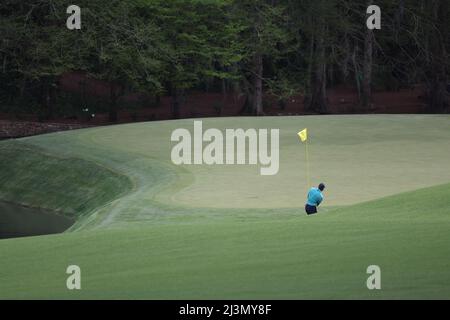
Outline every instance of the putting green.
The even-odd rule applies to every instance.
[[[11,298],[346,298],[450,298],[449,266],[450,220],[449,185],[416,191],[420,189],[450,183],[450,117],[421,115],[395,116],[329,116],[313,117],[204,119],[203,128],[276,128],[280,129],[280,170],[277,176],[259,176],[259,166],[174,166],[170,160],[172,130],[179,128],[193,129],[193,120],[157,122],[105,127],[52,134],[1,143],[0,179],[18,188],[0,186],[0,199],[66,211],[72,216],[81,213],[76,224],[63,235],[0,241],[0,258],[4,262],[0,276],[0,297]],[[312,179],[313,183],[324,182],[328,185],[322,216],[310,218],[300,215],[306,194],[304,149],[295,133],[309,127]],[[374,293],[365,288],[365,268],[373,263],[382,266],[385,284],[382,291]],[[70,263],[82,266],[84,289],[78,292],[65,290],[65,269]],[[48,178],[56,165],[56,176],[65,175],[60,179]],[[76,206],[84,197],[82,211]],[[12,166],[11,157],[21,165]],[[436,203],[431,213],[429,202]]]
[[[313,183],[326,182],[328,186],[327,205],[332,206],[353,204],[407,191],[449,182],[450,174],[449,152],[450,148],[450,116],[328,116],[318,117],[216,119],[204,120],[204,128],[212,127],[223,130],[227,128],[280,128],[280,172],[275,176],[260,176],[258,166],[191,166],[177,167],[172,164],[170,158],[171,149],[174,144],[170,142],[170,135],[175,128],[193,129],[193,120],[147,123],[108,127],[30,138],[23,141],[57,152],[63,151],[75,157],[90,158],[134,176],[139,188],[139,199],[153,200],[164,204],[186,207],[243,208],[292,208],[301,206],[306,191],[304,150],[296,134],[300,128],[308,127],[310,131],[311,170]],[[168,185],[155,192],[153,175],[155,171],[159,174],[163,170],[167,179],[173,178]]]

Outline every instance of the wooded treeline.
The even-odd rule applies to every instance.
[[[360,98],[359,112],[370,111],[372,90],[395,90],[422,83],[426,89],[426,100],[429,112],[448,112],[450,32],[450,4],[448,0],[371,0],[83,0],[72,1],[48,0],[3,0],[0,6],[0,104],[14,110],[39,112],[50,118],[62,107],[64,99],[58,89],[58,77],[65,72],[82,71],[97,79],[105,80],[112,84],[107,105],[111,121],[117,120],[118,99],[127,92],[145,92],[153,96],[169,95],[173,98],[172,109],[173,117],[178,118],[185,97],[190,90],[213,90],[227,92],[238,92],[246,96],[246,110],[249,114],[264,115],[264,95],[276,96],[281,106],[291,96],[301,93],[305,95],[305,103],[311,112],[328,113],[327,89],[335,85],[342,84],[356,87]],[[369,30],[366,25],[367,6],[377,4],[382,10],[382,30]],[[72,4],[81,6],[82,30],[66,29],[67,7]]]

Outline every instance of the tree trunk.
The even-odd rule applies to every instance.
[[[110,87],[110,96],[109,115],[109,121],[112,122],[117,122],[118,118],[117,101],[118,97],[116,85],[115,84],[111,84]]]
[[[399,41],[399,38],[401,30],[401,26],[404,18],[405,10],[405,0],[399,0],[398,7],[398,8],[395,14],[394,23],[394,37],[396,41]]]
[[[221,82],[222,86],[222,90],[223,100],[226,100],[227,94],[227,83],[225,79],[222,79]]]
[[[254,102],[253,86],[251,83],[251,78],[250,80],[246,77],[244,76],[242,80],[242,87],[238,88],[243,92],[245,97],[245,101],[239,113],[239,115],[249,115],[253,114],[254,104],[253,100]],[[235,101],[238,102],[238,100]]]
[[[373,30],[366,28],[365,38],[364,53],[363,72],[362,91],[361,100],[361,104],[364,110],[365,111],[369,111],[372,97],[371,85],[372,83],[372,76],[373,54],[373,45],[374,37]],[[367,5],[369,6],[373,4],[373,0],[368,0]]]
[[[448,27],[447,14],[449,10],[447,0],[434,0],[432,3],[433,16],[436,29],[441,31],[437,33],[430,34],[430,47],[432,63],[431,66],[430,80],[428,84],[428,100],[429,112],[445,112],[448,102],[447,88],[448,78],[447,53],[446,43],[442,35],[447,34]]]
[[[429,111],[433,113],[446,112],[447,94],[447,89],[446,82],[442,76],[438,74],[428,86],[428,99]]]
[[[326,53],[326,49],[323,36],[324,28],[322,30],[316,38],[316,55],[314,73],[312,80],[311,89],[312,91],[308,109],[319,113],[324,114],[328,112],[327,92],[327,78]]]
[[[312,93],[313,89],[312,88],[314,81],[314,64],[315,42],[315,38],[314,31],[311,35],[310,45],[309,60],[308,66],[307,77],[308,81],[306,83],[305,93],[306,92],[304,100],[304,105],[308,110],[312,111]]]
[[[52,84],[51,79],[43,79],[42,82],[42,105],[44,109],[41,114],[42,119],[49,120],[53,118],[52,94]]]
[[[173,88],[172,93],[172,118],[175,119],[179,119],[181,114],[180,110],[183,103],[184,95],[184,90],[182,89],[177,88]]]
[[[263,56],[259,53],[257,53],[255,57],[255,65],[254,86],[255,90],[254,103],[254,113],[258,116],[264,115],[263,106]]]
[[[357,92],[358,96],[358,100],[361,101],[361,81],[362,79],[359,65],[358,64],[358,59],[357,59],[359,48],[358,49],[358,44],[354,43],[354,48],[352,56],[352,61],[354,70],[354,74]]]
[[[53,84],[51,83],[50,82],[47,86],[46,99],[47,115],[47,119],[51,120],[54,116],[53,103]]]
[[[346,82],[349,74],[349,66],[352,56],[348,36],[345,36],[344,45],[345,56],[342,67],[342,71],[344,83]]]

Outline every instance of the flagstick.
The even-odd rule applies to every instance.
[[[310,172],[309,161],[308,138],[305,142],[306,158],[306,167],[307,185],[307,192],[311,186],[310,181]]]

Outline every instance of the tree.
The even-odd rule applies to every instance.
[[[7,91],[11,97],[18,96],[22,99],[31,94],[37,96],[36,102],[39,106],[41,117],[52,118],[54,109],[52,104],[54,92],[56,87],[57,77],[69,68],[71,59],[60,46],[60,29],[58,25],[60,18],[56,5],[51,2],[32,0],[24,1],[4,1],[0,6],[0,13],[2,17],[0,25],[0,33],[3,37],[0,47],[1,60],[3,61],[3,76],[7,80],[3,83],[8,83]]]
[[[185,98],[190,90],[221,90],[225,94],[231,83],[247,96],[247,112],[256,115],[264,115],[264,94],[278,97],[281,106],[288,96],[304,91],[306,105],[313,113],[325,113],[330,112],[327,89],[340,83],[357,87],[361,110],[367,112],[371,101],[372,91],[378,88],[393,90],[419,83],[426,85],[428,112],[441,112],[448,107],[448,86],[450,67],[450,26],[447,21],[450,10],[448,1],[442,0],[381,0],[377,2],[383,13],[383,28],[375,33],[366,27],[366,10],[373,0],[168,0],[80,0],[76,3],[82,8],[82,30],[65,29],[69,1],[5,0],[0,3],[0,98],[5,104],[20,105],[19,112],[30,105],[38,105],[41,116],[48,118],[54,114],[58,94],[57,85],[59,76],[65,72],[82,71],[90,76],[110,83],[109,114],[111,121],[117,121],[120,97],[130,91],[144,92],[157,96],[168,93],[172,96],[172,116],[177,119],[181,114]]]
[[[228,1],[203,1],[181,0],[165,1],[161,0],[149,1],[141,1],[142,8],[146,10],[146,15],[156,23],[160,29],[164,45],[162,59],[165,67],[164,76],[169,92],[172,97],[172,112],[174,118],[178,118],[187,89],[192,88],[211,77],[223,79],[233,78],[235,74],[225,68],[241,60],[240,50],[236,45],[236,38],[238,30],[227,19]]]
[[[415,83],[425,84],[428,112],[441,112],[445,110],[448,100],[447,86],[450,70],[449,54],[450,46],[450,29],[446,19],[450,13],[450,7],[447,1],[436,0],[425,2],[417,0],[411,1],[398,0],[394,2],[384,1],[383,6],[385,10],[383,16],[383,37],[378,37],[378,44],[381,53],[378,63],[387,71],[383,76],[388,79],[393,77],[400,86],[408,86]]]
[[[305,104],[309,110],[320,113],[327,113],[329,108],[327,94],[328,79],[332,73],[329,71],[331,66],[336,63],[343,44],[343,37],[350,28],[342,7],[342,2],[334,0],[309,0],[298,2],[290,1],[290,6],[294,8],[289,12],[294,12],[299,16],[297,17],[298,23],[297,28],[300,40],[303,44],[301,48],[307,68],[305,89],[306,93],[305,100]]]
[[[243,0],[234,2],[232,14],[242,29],[238,39],[244,49],[244,56],[241,66],[240,64],[241,71],[244,76],[244,89],[247,93],[248,99],[252,114],[259,115],[263,115],[263,95],[264,85],[269,86],[274,83],[270,79],[265,78],[264,71],[265,60],[276,61],[280,56],[289,39],[289,33],[285,27],[287,16],[286,7],[277,1],[257,0]]]
[[[81,5],[83,12],[83,23],[82,32],[65,31],[66,40],[78,44],[70,50],[74,59],[73,63],[76,69],[85,71],[94,78],[108,81],[110,85],[109,119],[113,122],[118,120],[118,99],[128,91],[134,90],[152,93],[162,92],[162,74],[164,67],[161,50],[163,40],[161,36],[161,29],[153,24],[140,12],[139,1],[118,1],[90,0]]]

